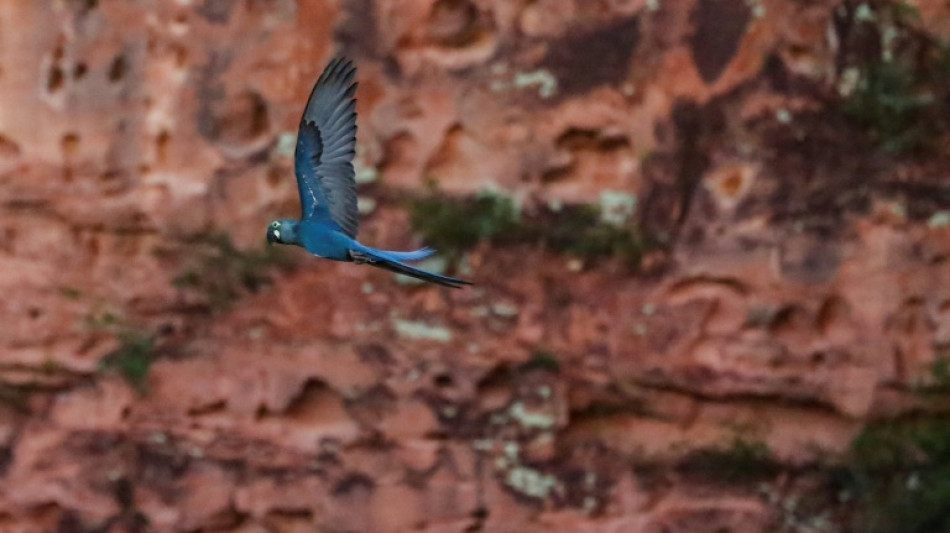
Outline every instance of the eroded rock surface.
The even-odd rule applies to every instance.
[[[650,531],[838,531],[836,502],[805,518],[786,503],[805,494],[824,494],[807,468],[844,453],[864,421],[921,407],[912,393],[950,346],[950,144],[936,112],[931,157],[904,158],[881,148],[881,135],[858,127],[834,104],[855,90],[855,66],[863,54],[927,54],[913,37],[950,38],[950,7],[938,0],[910,2],[921,16],[906,22],[881,2],[735,0],[641,1],[537,0],[169,1],[4,2],[0,7],[0,508],[2,531],[376,531]],[[293,250],[282,263],[258,252],[267,219],[297,210],[290,157],[300,107],[320,69],[336,50],[352,55],[360,66],[358,176],[366,210],[361,233],[367,242],[395,248],[418,243],[400,199],[434,186],[450,195],[500,190],[526,212],[569,204],[600,204],[611,222],[641,230],[652,242],[639,268],[611,259],[588,260],[525,244],[480,243],[461,260],[476,287],[458,292],[401,284],[382,271],[313,260]],[[741,483],[694,465],[697,450],[727,445],[739,435],[763,445],[789,472]]]

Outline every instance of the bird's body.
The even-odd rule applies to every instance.
[[[356,128],[354,67],[348,59],[336,58],[330,62],[314,86],[300,122],[295,152],[295,172],[301,204],[301,220],[284,219],[274,220],[268,226],[267,241],[300,246],[317,256],[338,261],[363,263],[456,289],[470,282],[421,270],[403,262],[424,259],[435,251],[427,248],[406,252],[382,250],[363,245],[356,240],[358,225],[354,172],[352,161],[355,154]]]

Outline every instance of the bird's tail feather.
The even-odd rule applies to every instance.
[[[465,285],[471,285],[471,282],[448,276],[433,273],[411,266],[390,258],[391,252],[379,251],[367,248],[365,251],[351,251],[351,254],[355,260],[396,273],[408,276],[425,281],[453,288],[460,288]],[[417,252],[404,252],[410,254]]]
[[[398,251],[371,249],[376,255],[395,261],[417,261],[428,257],[435,253],[434,249],[427,247],[426,247],[412,251]]]

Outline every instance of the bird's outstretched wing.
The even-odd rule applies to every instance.
[[[307,103],[300,122],[295,152],[295,172],[297,179],[302,211],[301,219],[330,218],[348,236],[355,238],[358,230],[357,200],[352,160],[355,154],[356,132],[355,92],[357,84],[354,79],[356,69],[350,60],[338,56],[329,63],[314,86]]]

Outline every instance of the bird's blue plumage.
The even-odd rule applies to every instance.
[[[329,63],[312,90],[300,122],[295,153],[295,170],[302,207],[301,220],[313,217],[332,220],[348,235],[355,238],[358,230],[358,211],[352,160],[355,154],[356,132],[355,92],[357,85],[354,79],[356,69],[348,59],[336,58]]]
[[[356,68],[347,58],[336,58],[329,63],[313,88],[300,121],[294,158],[294,167],[301,204],[301,220],[282,219],[270,222],[267,232],[267,241],[301,246],[317,256],[335,260],[363,263],[457,289],[471,282],[425,271],[403,263],[425,258],[433,254],[434,250],[427,248],[411,251],[397,251],[379,250],[357,242],[358,215],[354,173],[352,161],[355,154],[356,130],[355,92],[357,84],[354,80]]]

